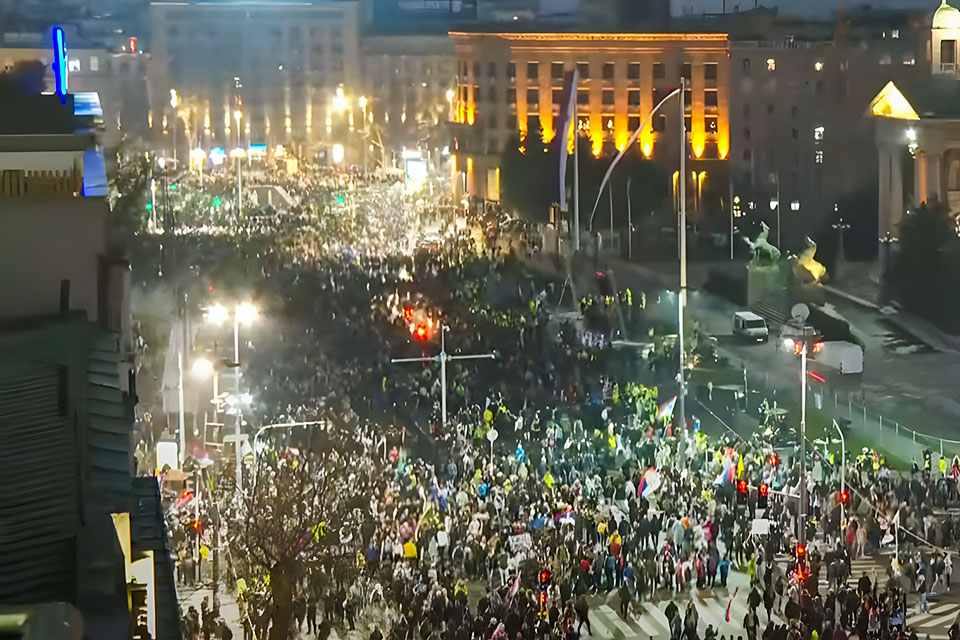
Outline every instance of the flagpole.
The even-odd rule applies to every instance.
[[[687,285],[686,260],[686,207],[685,166],[686,144],[685,111],[685,78],[681,76],[679,121],[680,133],[680,153],[678,179],[679,183],[679,208],[680,212],[679,227],[680,255],[680,277],[678,301],[678,332],[679,354],[679,371],[678,375],[679,389],[678,395],[679,407],[679,421],[681,433],[686,433],[685,416],[685,381],[684,358],[684,309]]]
[[[572,91],[574,96],[573,100],[574,156],[574,179],[573,192],[574,204],[573,237],[574,250],[579,252],[580,248],[579,209],[579,160],[578,129],[578,86],[578,74],[575,73],[574,77],[577,81]]]

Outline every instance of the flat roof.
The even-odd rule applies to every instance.
[[[534,31],[514,32],[453,31],[448,33],[452,37],[493,37],[515,41],[613,41],[636,42],[666,42],[670,41],[719,42],[728,40],[728,34],[724,32],[661,32],[639,33],[571,32],[538,32]]]

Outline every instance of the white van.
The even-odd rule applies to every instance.
[[[733,334],[758,342],[766,342],[768,338],[768,328],[763,317],[749,311],[738,311],[733,314]]]
[[[860,345],[844,341],[828,341],[823,343],[821,351],[815,356],[815,361],[838,370],[842,374],[863,373],[863,350]]]

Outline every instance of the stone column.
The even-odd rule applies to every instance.
[[[927,157],[925,151],[917,151],[914,160],[914,206],[918,207],[927,201]]]
[[[927,190],[928,202],[934,200],[941,202],[945,202],[945,194],[942,188],[942,152],[927,152]]]
[[[891,165],[890,154],[886,145],[880,144],[878,151],[879,166],[878,177],[879,190],[878,193],[878,229],[879,237],[882,238],[891,230],[890,219],[891,201],[891,190],[890,186],[891,178]]]
[[[896,230],[904,214],[903,174],[902,159],[902,151],[898,148],[894,147],[890,152],[891,161],[890,196],[889,222],[891,233],[896,234]]]

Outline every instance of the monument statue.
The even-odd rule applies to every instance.
[[[806,248],[800,252],[796,259],[797,265],[803,269],[814,284],[821,282],[827,271],[826,267],[814,258],[817,249],[817,245],[811,238],[806,237]]]
[[[755,241],[750,241],[748,237],[743,239],[751,250],[753,254],[751,264],[758,266],[773,266],[777,264],[781,256],[780,250],[768,242],[769,228],[765,223],[761,222],[761,231]]]

